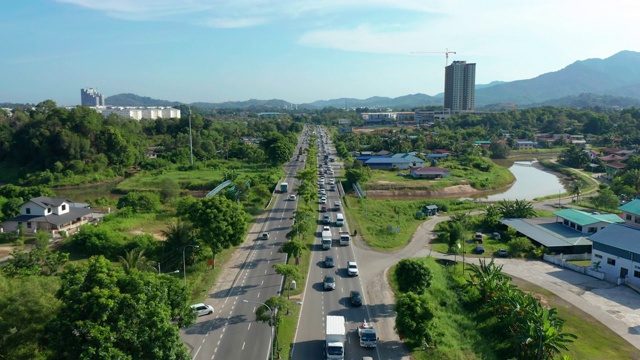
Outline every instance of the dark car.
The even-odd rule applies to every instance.
[[[504,257],[508,257],[508,251],[505,249],[499,249],[495,254],[497,255],[495,256]]]
[[[333,256],[326,256],[324,262],[325,267],[329,268],[333,268],[335,266],[335,262]]]
[[[485,251],[484,247],[480,245],[477,245],[474,250],[474,253],[479,254],[483,254]]]
[[[352,306],[361,306],[362,304],[362,296],[360,292],[354,290],[350,292],[350,301]]]
[[[334,290],[336,286],[335,279],[335,277],[330,275],[328,275],[324,277],[324,278],[323,284],[324,290]]]

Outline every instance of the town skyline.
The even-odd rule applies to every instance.
[[[397,1],[379,0],[365,3],[355,0],[318,2],[306,1],[280,1],[276,3],[252,0],[222,4],[205,1],[157,1],[38,0],[27,3],[9,3],[0,18],[0,35],[7,53],[0,61],[4,80],[0,88],[0,102],[35,103],[50,99],[63,106],[79,105],[78,89],[94,87],[105,96],[130,93],[185,103],[234,101],[252,99],[281,99],[296,104],[344,97],[361,99],[376,96],[394,97],[418,93],[435,95],[444,91],[445,50],[452,51],[447,61],[465,61],[477,64],[476,84],[527,79],[558,70],[576,61],[591,58],[605,58],[623,50],[637,51],[631,12],[620,12],[620,8],[633,8],[634,4],[626,0],[613,7],[594,1],[515,3],[496,0],[484,3],[436,1],[427,4],[412,0]]]

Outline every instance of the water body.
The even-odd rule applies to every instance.
[[[567,192],[559,178],[555,175],[548,172],[544,171],[537,167],[537,161],[516,161],[509,168],[516,180],[512,187],[505,191],[488,195],[484,194],[475,198],[489,201],[512,200],[532,200],[537,197],[553,195]]]

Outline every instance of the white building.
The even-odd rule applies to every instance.
[[[182,112],[178,109],[167,107],[96,107],[95,110],[106,117],[113,113],[123,117],[137,120],[146,119],[169,118],[180,118]]]

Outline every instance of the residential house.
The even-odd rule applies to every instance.
[[[438,167],[422,167],[420,168],[410,168],[410,174],[413,178],[434,179],[449,177],[451,172],[447,169]]]
[[[533,149],[536,148],[536,143],[532,141],[524,140],[517,140],[514,145],[517,150],[529,149]]]
[[[363,161],[363,163],[373,169],[408,169],[411,167],[423,167],[425,161],[413,155],[403,153],[387,156],[372,156],[368,159],[366,161],[360,157],[356,159]]]
[[[640,228],[621,224],[613,224],[596,233],[589,236],[589,238],[592,242],[592,254],[591,261],[599,270],[605,274],[605,280],[618,284],[628,283],[640,287]]]
[[[21,225],[27,234],[33,234],[39,231],[46,231],[51,233],[55,237],[59,231],[65,231],[71,233],[81,226],[100,217],[95,211],[90,208],[88,204],[78,203],[62,198],[54,198],[45,196],[41,196],[29,200],[21,205],[19,216],[6,220],[3,224],[2,231],[17,231]]]
[[[625,224],[631,226],[636,227],[640,227],[640,199],[635,199],[625,204],[621,205],[618,209],[622,211],[622,219],[624,219]]]
[[[614,223],[624,223],[625,221],[616,214],[602,214],[595,212],[590,213],[574,209],[563,209],[553,213],[556,217],[556,221],[570,228],[585,234],[591,234],[603,229],[607,226]]]

